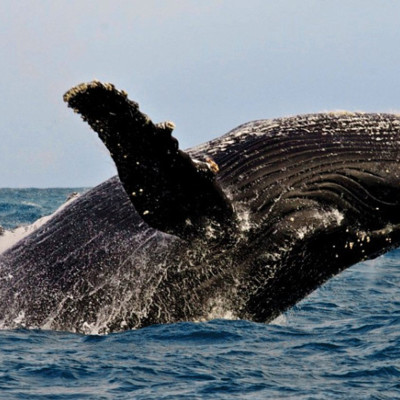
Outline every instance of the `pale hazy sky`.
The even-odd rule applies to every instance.
[[[0,158],[1,162],[0,187],[40,187],[93,186],[115,174],[115,167],[96,134],[61,101],[63,93],[77,83],[97,79],[111,82],[128,93],[154,121],[173,120],[176,125],[175,135],[184,149],[220,135],[249,120],[336,109],[371,111],[400,111],[400,1],[396,0],[219,0],[40,0],[2,0],[0,6]]]

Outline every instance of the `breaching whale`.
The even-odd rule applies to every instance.
[[[400,244],[400,115],[340,112],[313,114],[246,123],[219,138],[185,151],[179,150],[178,141],[171,135],[174,125],[169,122],[154,124],[125,93],[111,85],[95,81],[73,87],[63,98],[97,133],[110,152],[119,174],[71,202],[44,224],[0,256],[0,323],[3,328],[23,327],[63,330],[88,333],[102,333],[137,328],[156,323],[203,320],[226,316],[266,322],[276,317],[337,273],[361,260],[376,257]]]

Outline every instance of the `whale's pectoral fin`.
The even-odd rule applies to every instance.
[[[81,84],[71,89],[64,95],[64,99],[97,133],[110,152],[117,168],[120,179],[135,208],[148,224],[157,229],[186,239],[205,230],[210,224],[214,229],[223,226],[231,220],[233,214],[231,206],[215,179],[218,167],[212,160],[198,161],[191,159],[189,155],[178,148],[178,141],[171,135],[174,125],[170,122],[155,124],[139,110],[139,104],[128,99],[125,92],[116,90],[114,86],[95,81],[87,84]]]

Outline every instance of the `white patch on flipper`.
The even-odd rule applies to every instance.
[[[68,205],[80,196],[77,194],[69,197],[67,201],[63,204],[51,215],[42,217],[30,225],[22,226],[12,230],[5,230],[1,236],[0,234],[0,254],[10,248],[18,242],[42,226],[50,220],[54,216],[62,210]]]

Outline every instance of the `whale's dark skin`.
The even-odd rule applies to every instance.
[[[108,332],[142,327],[154,323],[201,320],[226,315],[258,321],[270,321],[337,273],[361,260],[372,258],[400,245],[400,116],[389,114],[338,113],[315,114],[247,123],[221,137],[186,151],[179,150],[177,141],[172,135],[173,123],[153,124],[126,95],[109,84],[92,82],[79,85],[65,94],[64,100],[87,121],[107,147],[117,167],[118,175],[81,196],[57,214],[47,223],[0,256],[0,320],[3,327],[11,328],[19,326],[86,332]]]

